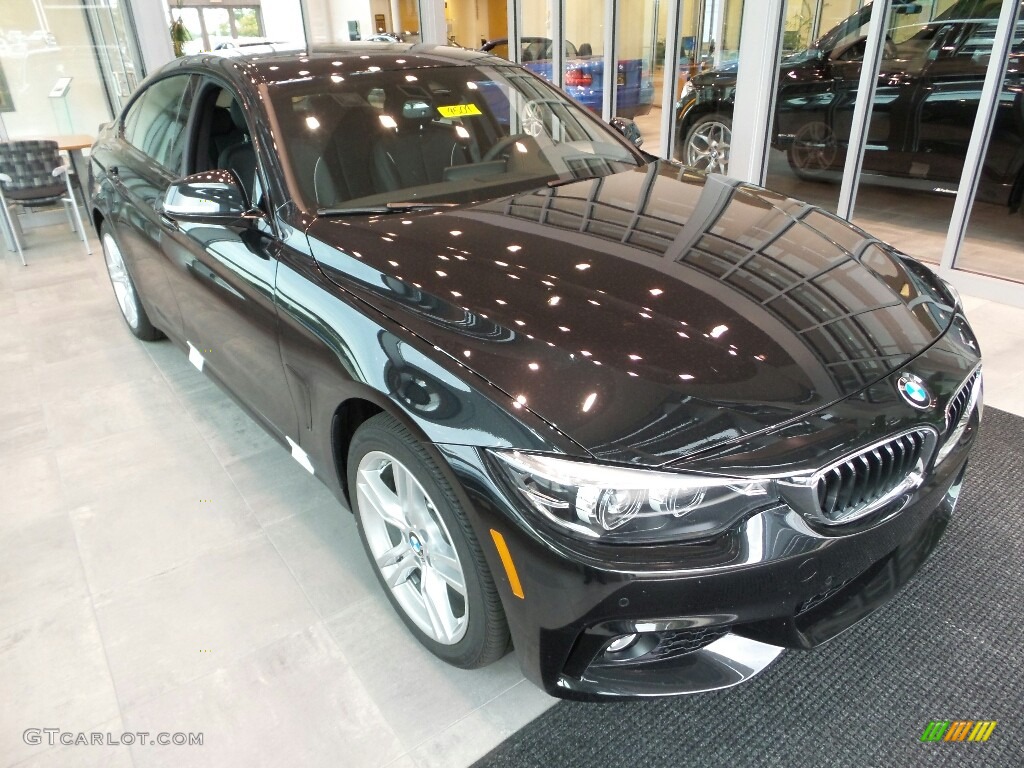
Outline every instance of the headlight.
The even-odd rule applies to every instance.
[[[522,498],[545,518],[566,530],[588,539],[612,543],[659,543],[705,539],[723,532],[754,511],[769,506],[778,500],[772,482],[626,468],[516,451],[495,450],[490,452]]]
[[[685,101],[690,95],[694,93],[695,87],[692,80],[688,80],[683,86],[681,90],[679,98],[680,102]]]

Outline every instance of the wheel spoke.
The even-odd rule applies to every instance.
[[[410,525],[414,527],[425,528],[431,522],[427,510],[427,500],[422,490],[412,474],[401,465],[393,464],[392,468],[398,503],[403,511],[403,515]]]
[[[414,554],[407,544],[403,541],[377,558],[377,563],[386,584],[393,589],[407,582],[412,574],[420,567]]]
[[[436,636],[446,642],[451,640],[457,628],[457,619],[453,616],[448,596],[446,583],[434,569],[426,568],[422,570],[421,585],[421,594],[425,611]]]
[[[460,565],[453,552],[444,551],[448,549],[435,546],[430,551],[430,565],[447,584],[450,588],[462,595],[466,595],[465,579]]]
[[[358,488],[360,507],[367,506],[386,523],[402,532],[408,529],[409,525],[398,497],[384,483],[380,476],[380,469],[359,470]]]

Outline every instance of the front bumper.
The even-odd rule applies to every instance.
[[[980,394],[958,432],[942,431],[943,409],[925,414],[899,410],[895,389],[887,379],[867,389],[862,398],[842,402],[826,414],[830,428],[866,432],[867,425],[887,421],[883,428],[896,432],[910,424],[927,424],[949,437],[941,463],[935,464],[941,444],[932,453],[921,484],[905,495],[893,513],[843,526],[824,528],[786,503],[758,512],[715,541],[669,547],[566,546],[537,525],[475,448],[440,445],[470,502],[479,541],[490,541],[489,528],[504,536],[522,585],[522,599],[511,596],[499,556],[484,547],[502,598],[519,661],[526,676],[553,696],[587,700],[686,694],[723,688],[743,682],[764,669],[786,648],[810,649],[836,636],[876,610],[911,579],[938,544],[953,513],[980,422]],[[946,387],[941,404],[951,390],[941,381],[961,382],[977,362],[976,352],[950,340],[914,361],[912,366],[937,387]],[[766,447],[776,457],[785,438],[769,434],[717,453],[708,463],[752,461]],[[800,436],[791,441],[805,452],[811,444]],[[627,643],[620,652],[608,649],[616,640]]]

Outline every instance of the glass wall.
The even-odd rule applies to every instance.
[[[0,132],[11,138],[23,138],[77,134],[95,135],[97,128],[121,107],[140,79],[136,46],[127,33],[122,4],[114,0],[84,4],[69,3],[64,0],[3,0],[0,25]]]
[[[172,31],[172,39],[176,42],[176,55],[185,55],[248,44],[265,42],[302,43],[304,39],[301,0],[167,0],[171,23],[179,21],[186,32]]]
[[[1004,77],[978,189],[957,267],[969,271],[1024,282],[1024,162],[1024,113],[1021,108],[1024,97],[1024,18],[1018,18],[1008,59],[1005,63]],[[992,44],[987,39],[995,25],[988,21],[976,30],[974,37],[983,47],[991,48]]]
[[[939,2],[926,14],[922,6],[894,5],[887,24],[888,31],[879,72],[853,221],[907,252],[936,263],[940,260],[974,125],[993,41],[1000,3],[952,2]],[[919,13],[900,13],[909,8]]]
[[[826,4],[815,0],[789,0],[786,5],[786,18],[773,140],[769,154],[766,186],[836,212],[864,52],[864,40],[870,15],[870,6],[862,8],[860,0],[834,0]]]
[[[508,26],[507,12],[508,8],[507,0],[450,0],[444,4],[448,39],[453,44],[468,48],[480,48],[489,42],[507,38]]]
[[[647,151],[658,154],[661,144],[659,132],[662,114],[661,96],[665,67],[665,46],[668,3],[660,0],[619,0],[617,60],[615,114],[636,120],[644,138],[644,146]]]
[[[302,0],[300,9],[299,0],[262,0],[258,5],[267,24],[268,33],[274,41],[303,43],[304,39],[302,20],[305,13],[309,38],[308,43],[314,45],[340,42],[372,40],[380,35],[377,29],[384,28],[385,33],[413,42],[419,42],[418,4],[413,0],[396,0],[390,3],[383,0]],[[285,27],[285,17],[290,19],[293,27]],[[378,39],[392,39],[387,36]]]

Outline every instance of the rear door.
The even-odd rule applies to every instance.
[[[161,79],[148,87],[129,106],[122,124],[119,156],[109,158],[107,172],[116,192],[112,222],[144,304],[155,325],[173,335],[181,335],[181,316],[162,263],[161,246],[162,228],[157,210],[167,185],[180,176],[186,134],[185,126],[197,85],[197,78],[186,73]]]

